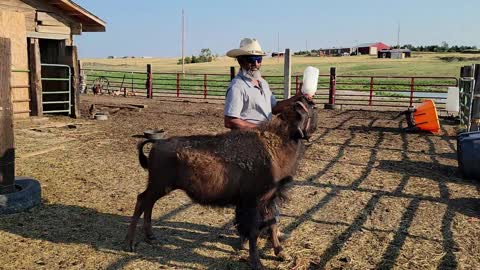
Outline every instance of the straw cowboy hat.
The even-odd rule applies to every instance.
[[[262,51],[261,47],[259,43],[256,39],[245,38],[241,40],[239,49],[233,49],[227,52],[226,54],[227,56],[235,58],[239,56],[250,55],[266,56],[266,53]]]

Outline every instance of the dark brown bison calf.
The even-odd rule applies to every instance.
[[[317,113],[314,104],[302,97],[300,100],[288,107],[271,121],[260,126],[256,129],[243,131],[235,130],[223,134],[180,137],[175,137],[158,141],[146,140],[138,145],[140,165],[149,171],[148,185],[145,191],[138,195],[134,212],[126,238],[126,248],[133,252],[135,231],[140,215],[144,214],[144,232],[148,241],[154,239],[151,222],[152,209],[156,201],[170,192],[177,189],[185,191],[192,200],[203,205],[220,206],[235,206],[237,229],[242,239],[248,239],[251,265],[253,269],[262,269],[257,247],[257,240],[260,230],[264,227],[269,227],[272,233],[271,238],[276,256],[281,254],[282,249],[276,235],[274,216],[267,217],[276,197],[282,196],[286,184],[291,181],[304,150],[303,140],[309,138],[317,128]],[[143,152],[143,146],[150,141],[154,143],[147,159]]]

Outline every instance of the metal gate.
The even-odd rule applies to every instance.
[[[71,96],[71,69],[69,65],[55,64],[41,64],[42,70],[42,97],[43,113],[66,113],[71,114],[72,103]]]

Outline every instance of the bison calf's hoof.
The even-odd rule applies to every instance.
[[[123,245],[123,250],[127,252],[135,252],[135,247],[132,241],[126,240]]]
[[[156,236],[152,234],[153,235],[146,235],[145,238],[145,242],[149,243],[147,244],[152,244],[157,240]]]
[[[252,269],[257,270],[265,270],[264,266],[260,263],[255,263],[257,264],[251,264]]]
[[[280,246],[276,248],[274,248],[274,252],[277,258],[281,261],[286,261],[288,258],[287,254],[286,254],[281,246]]]
[[[277,255],[276,253],[276,257],[281,261],[287,261],[289,258],[287,254],[283,251],[280,251]]]
[[[239,241],[239,250],[247,250],[248,248],[248,240],[245,238],[241,237]]]

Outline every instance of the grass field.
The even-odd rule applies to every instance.
[[[381,75],[414,76],[450,76],[457,77],[462,66],[480,62],[479,56],[474,54],[446,53],[413,53],[412,57],[407,59],[379,59],[373,56],[322,57],[312,57],[294,56],[292,62],[292,74],[301,74],[306,66],[313,66],[319,68],[321,74],[329,74],[329,67],[336,67],[338,75]],[[151,64],[154,72],[181,72],[181,65],[177,64],[178,58],[153,58],[149,59],[135,58],[129,58],[127,59],[83,59],[83,67],[97,69],[146,71],[146,65]],[[201,63],[184,65],[187,73],[218,73],[229,74],[229,66],[238,66],[235,60],[227,57],[219,57],[214,62],[208,63]],[[283,59],[275,59],[270,57],[266,57],[262,65],[262,70],[264,74],[271,75],[283,75]],[[460,58],[464,61],[449,61],[441,60],[442,57],[448,57],[452,59]]]
[[[343,96],[342,102],[352,101],[364,103],[365,97],[372,90],[376,100],[382,102],[408,101],[411,89],[411,78],[375,78],[374,86],[370,86],[372,76],[439,76],[452,77],[448,79],[428,78],[415,78],[414,88],[415,93],[423,92],[435,93],[436,100],[439,104],[444,104],[448,86],[455,86],[460,67],[480,61],[480,56],[473,54],[447,53],[418,53],[407,59],[379,59],[374,56],[320,57],[312,57],[294,56],[292,62],[292,90],[298,89],[301,82],[303,70],[308,66],[314,66],[320,69],[317,97],[325,99],[328,95],[329,79],[328,75],[330,67],[337,67],[337,95]],[[107,77],[109,82],[108,89],[133,91],[145,94],[146,65],[151,63],[153,72],[153,90],[154,96],[175,95],[179,90],[180,96],[191,95],[198,97],[223,98],[230,80],[230,67],[235,65],[238,71],[238,66],[234,59],[226,57],[220,57],[213,62],[192,64],[185,65],[187,74],[177,77],[177,73],[181,73],[181,65],[177,64],[178,58],[155,58],[145,59],[139,58],[117,59],[83,59],[83,66],[86,70],[87,82],[87,89],[91,88],[98,78]],[[275,95],[279,97],[283,97],[283,59],[265,57],[262,66],[262,71]],[[421,94],[415,94],[414,102],[420,102],[427,95]],[[366,76],[361,78],[352,78],[348,75]]]

